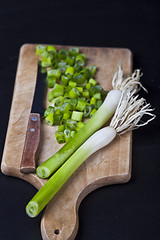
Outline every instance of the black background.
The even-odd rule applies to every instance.
[[[143,96],[154,106],[157,118],[147,126],[134,131],[133,136],[132,171],[132,178],[127,184],[110,186],[100,188],[89,194],[83,201],[80,206],[79,213],[79,230],[75,240],[121,240],[160,239],[160,193],[159,189],[160,179],[160,160],[159,131],[160,129],[158,121],[159,117],[160,89],[160,63],[159,59],[160,29],[160,8],[159,1],[132,1],[116,0],[104,1],[100,0],[96,1],[74,1],[28,0],[30,1],[14,0],[12,1],[6,0],[0,2],[0,108],[1,112],[0,149],[2,157],[10,109],[19,52],[20,47],[25,43],[45,43],[84,46],[111,47],[123,47],[131,49],[134,57],[133,62],[133,68],[140,68],[144,74],[142,78],[143,85],[148,89],[149,93],[141,92],[141,96]],[[36,219],[30,219],[25,213],[25,207],[27,203],[36,192],[36,189],[28,183],[16,178],[6,176],[0,173],[0,240],[41,240],[40,227],[41,213]]]

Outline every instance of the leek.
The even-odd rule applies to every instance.
[[[53,174],[75,151],[95,132],[103,126],[113,115],[116,109],[121,97],[123,91],[127,88],[131,87],[130,91],[135,91],[139,90],[138,86],[138,84],[141,88],[142,86],[140,82],[140,72],[139,70],[135,70],[132,75],[126,78],[123,77],[123,72],[120,66],[119,66],[118,70],[114,75],[112,83],[113,89],[107,95],[103,103],[100,107],[87,122],[84,126],[84,127],[79,130],[70,141],[67,142],[57,153],[52,156],[38,167],[36,171],[38,176],[41,178],[47,178]],[[87,117],[85,113],[84,112],[84,117]],[[91,110],[91,108],[89,112],[88,116],[90,114]]]
[[[108,144],[116,137],[117,133],[121,134],[131,129],[134,129],[140,126],[146,125],[147,123],[155,118],[155,115],[150,112],[154,109],[150,109],[150,104],[146,104],[145,99],[142,98],[137,100],[137,96],[134,97],[133,95],[135,91],[132,92],[127,90],[126,92],[122,94],[121,98],[116,111],[111,121],[110,126],[105,127],[95,133],[75,151],[72,155],[57,171],[47,182],[37,193],[28,204],[26,207],[26,213],[31,217],[36,217],[48,203],[51,199],[59,190],[69,178],[84,161],[92,154],[96,151],[100,149]],[[141,119],[144,114],[151,115],[150,119],[140,124],[139,123]]]

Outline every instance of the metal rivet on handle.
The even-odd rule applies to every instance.
[[[30,128],[30,132],[34,132],[36,130],[34,128]]]
[[[37,117],[32,117],[33,122],[34,121],[37,121]]]

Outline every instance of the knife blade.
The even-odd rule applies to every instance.
[[[21,162],[20,167],[20,172],[23,173],[34,173],[36,170],[36,157],[40,140],[40,128],[41,116],[43,116],[44,112],[44,99],[46,88],[46,81],[45,79],[46,75],[41,71],[41,67],[38,63],[37,70],[37,75],[36,84],[32,105],[31,112],[29,116],[28,124],[26,134],[24,145]]]

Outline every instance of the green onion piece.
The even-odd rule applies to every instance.
[[[71,66],[75,65],[74,64],[75,58],[74,56],[67,56],[66,59],[66,63]]]
[[[61,123],[62,115],[58,113],[59,114],[54,114],[53,117],[54,121],[54,125],[60,125]]]
[[[81,71],[82,70],[82,66],[77,63],[74,65],[74,72],[77,73]]]
[[[82,93],[83,97],[88,98],[89,98],[89,91],[83,91]]]
[[[86,83],[86,89],[90,89],[91,85],[90,83]]]
[[[69,119],[66,121],[65,128],[67,128],[65,129],[76,130],[77,124],[77,122],[71,119]]]
[[[90,117],[94,116],[93,115],[93,113],[94,115],[97,110],[94,108],[90,113]]]
[[[62,48],[62,50],[61,48],[58,52],[58,58],[61,60],[65,60],[69,53],[68,50]]]
[[[63,131],[56,131],[55,134],[56,139],[59,144],[61,144],[65,142],[64,135]]]
[[[102,100],[98,100],[96,104],[97,108],[98,110],[99,108],[102,104]]]
[[[49,112],[49,116],[48,114],[46,118],[45,117],[45,122],[49,125],[53,125],[54,121],[53,117],[54,115],[52,111],[50,114]]]
[[[75,88],[77,85],[77,83],[73,81],[69,81],[69,86],[72,86],[70,87]]]
[[[63,96],[64,94],[64,86],[61,85],[56,83],[54,86],[53,90],[50,92],[49,92],[48,96],[48,100],[50,101],[54,100],[52,99],[60,96]]]
[[[92,96],[95,98],[99,100],[101,100],[101,93],[96,93]]]
[[[83,116],[83,112],[73,111],[71,117],[71,119],[77,121],[77,122],[82,121]]]
[[[59,107],[57,108],[56,108],[54,113],[57,115],[61,115],[61,112]]]
[[[97,70],[96,66],[95,65],[92,65],[90,66],[89,67],[90,72],[91,70],[92,76],[94,76]]]
[[[60,61],[62,62],[58,62],[58,66],[59,68],[64,67],[66,66],[66,62],[64,61]]]
[[[74,57],[78,55],[79,53],[79,48],[77,47],[73,47],[69,49],[69,54],[70,56],[74,56]]]
[[[65,126],[64,125],[60,125],[59,127],[58,125],[58,130],[56,131],[63,132],[65,128]]]
[[[92,78],[90,78],[89,81],[89,83],[93,85],[94,87],[97,83],[97,81]]]
[[[73,77],[73,81],[77,82],[78,85],[82,85],[86,82],[86,78],[84,74],[76,73]]]
[[[44,51],[46,51],[46,46],[40,44],[36,46],[36,54],[40,56],[41,56]]]
[[[64,113],[62,118],[65,120],[70,119],[71,114],[68,112],[66,112]]]
[[[95,105],[97,101],[95,97],[92,97],[90,101],[90,105],[94,104]]]
[[[89,80],[91,76],[91,73],[89,69],[88,68],[84,68],[79,72],[84,75],[87,80]]]
[[[86,105],[85,109],[84,110],[84,116],[85,118],[89,117],[91,112],[92,108],[90,105]]]
[[[74,68],[70,66],[68,67],[67,68],[65,72],[65,75],[70,75],[71,77],[74,73]]]
[[[48,69],[47,74],[48,77],[54,77],[58,80],[59,80],[61,75],[61,71],[58,69]]]
[[[85,109],[86,105],[86,104],[85,100],[81,99],[79,99],[76,107],[76,110],[83,111]]]
[[[76,134],[76,131],[71,131],[71,138],[75,136],[74,135]]]
[[[49,106],[55,107],[55,108],[59,107],[63,104],[64,100],[64,97],[63,96],[59,96],[59,97],[53,99],[50,104]]]
[[[67,113],[71,111],[72,109],[72,107],[70,103],[66,102],[64,102],[60,107],[60,111],[63,113],[67,112],[65,113]]]
[[[54,46],[50,45],[47,46],[47,51],[52,53],[53,52],[57,52],[57,50]]]
[[[76,63],[83,67],[84,65],[85,67],[86,59],[85,54],[81,54],[77,55],[75,59],[75,63]]]
[[[54,113],[54,108],[51,106],[50,106],[45,110],[44,115],[45,119],[50,113]]]
[[[66,144],[70,139],[71,137],[71,130],[69,129],[65,129],[64,132],[64,136]]]
[[[53,88],[56,82],[56,78],[54,77],[47,77],[48,87],[49,88]]]
[[[46,60],[47,59],[41,61],[41,67],[46,68],[51,66],[51,60],[50,59]]]
[[[77,123],[77,127],[76,129],[77,133],[83,126],[84,128],[85,123],[80,121],[80,122]]]
[[[83,87],[77,87],[78,90],[81,94],[83,91]]]
[[[72,88],[69,92],[70,99],[71,98],[77,98],[81,95],[80,94],[77,88]]]
[[[75,110],[77,105],[78,99],[75,98],[74,100],[74,98],[70,100],[70,103],[72,107],[72,110]]]
[[[69,77],[64,75],[61,75],[61,81],[64,86],[67,86],[69,81]]]

